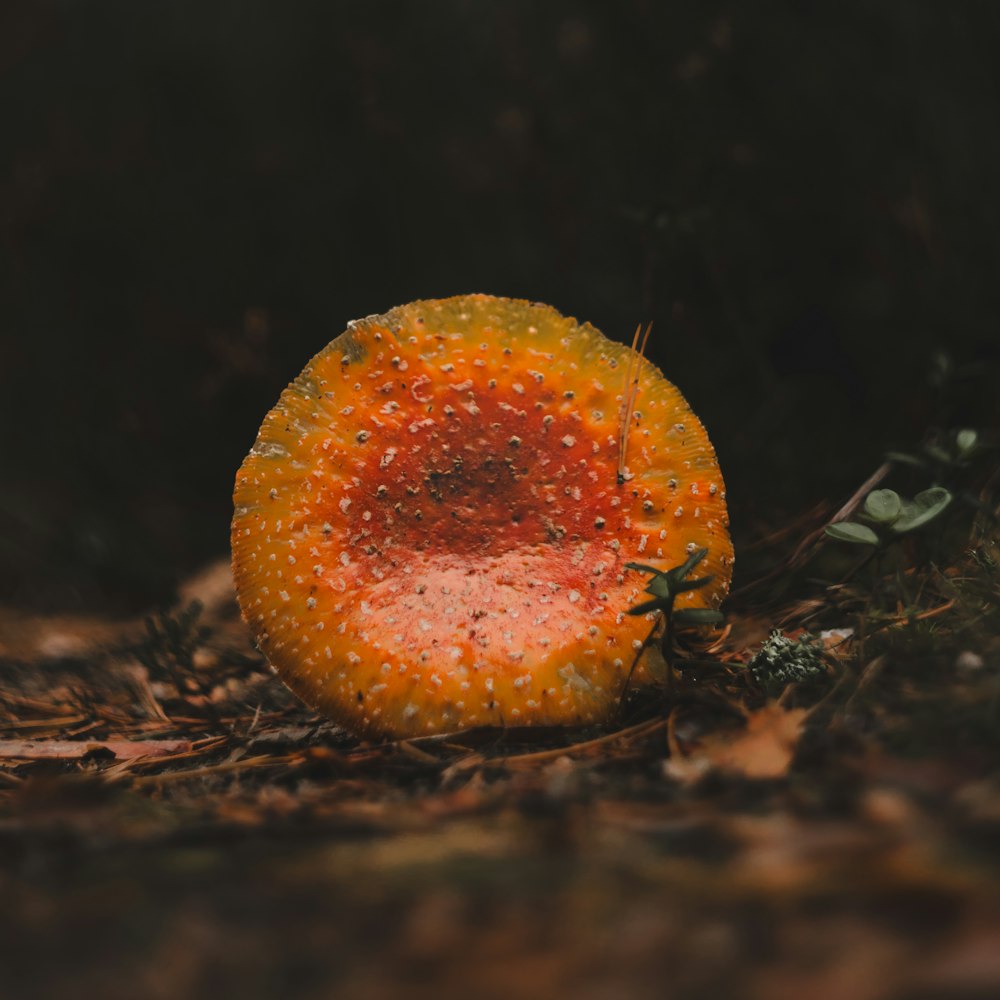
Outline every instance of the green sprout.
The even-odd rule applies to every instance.
[[[942,440],[932,440],[922,446],[919,454],[904,452],[888,452],[886,458],[898,464],[908,465],[931,472],[939,480],[944,480],[958,471],[967,468],[986,448],[977,431],[969,427],[950,431]]]
[[[644,615],[650,612],[659,612],[663,615],[664,628],[660,642],[660,648],[667,665],[671,662],[674,630],[675,626],[699,626],[719,624],[725,619],[721,612],[706,608],[685,608],[675,610],[674,605],[679,595],[705,587],[715,578],[711,575],[690,579],[689,574],[708,554],[708,548],[701,548],[692,552],[686,561],[681,565],[665,571],[640,563],[626,563],[625,568],[653,575],[644,590],[652,598],[629,609],[627,613],[634,616]]]
[[[890,488],[871,491],[866,498],[858,521],[844,520],[825,526],[825,534],[838,541],[870,547],[872,554],[862,562],[861,567],[873,560],[873,587],[881,578],[882,558],[892,544],[911,532],[924,526],[938,518],[949,506],[954,498],[951,492],[942,487],[933,487],[917,494],[912,500],[902,497]],[[895,570],[897,590],[907,604],[911,603],[898,562]]]
[[[978,469],[984,465],[980,460],[989,452],[996,449],[996,442],[985,439],[975,430],[970,428],[961,428],[936,437],[925,443],[917,454],[905,452],[888,452],[885,457],[891,462],[919,469],[929,474],[935,484],[948,489],[958,501],[994,523],[996,516],[992,504],[977,495],[969,488]]]

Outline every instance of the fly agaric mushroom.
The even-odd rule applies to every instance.
[[[232,537],[234,576],[243,616],[278,674],[305,701],[356,733],[406,737],[485,725],[515,726],[596,723],[609,717],[625,686],[650,682],[642,651],[657,617],[626,614],[643,599],[644,579],[624,566],[636,558],[671,568],[702,547],[709,551],[698,569],[714,576],[710,585],[680,596],[677,607],[717,608],[728,587],[733,563],[723,483],[707,434],[676,388],[639,354],[545,305],[474,295],[413,303],[356,322],[312,359],[269,412],[237,476]]]

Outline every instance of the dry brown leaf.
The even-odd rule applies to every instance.
[[[712,770],[720,770],[754,779],[780,778],[786,774],[796,749],[803,724],[809,713],[805,708],[786,709],[775,701],[747,715],[745,726],[739,730],[726,730],[713,733],[700,740],[688,754],[683,753],[671,729],[671,756],[664,764],[665,774],[681,782],[694,782]]]

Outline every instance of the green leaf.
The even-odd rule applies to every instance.
[[[879,545],[879,538],[870,527],[850,521],[840,521],[826,526],[824,530],[828,536],[837,540],[858,544]]]
[[[664,600],[659,598],[649,601],[643,602],[628,609],[626,613],[632,616],[636,616],[643,615],[651,611],[666,611],[673,599]]]
[[[912,502],[904,502],[902,514],[894,523],[891,530],[896,533],[900,534],[909,532],[926,524],[943,512],[950,504],[953,498],[951,493],[943,487],[934,487],[918,494]]]
[[[690,572],[699,562],[703,560],[708,553],[708,548],[700,548],[691,553],[687,559],[683,564],[668,571],[666,575],[670,578],[672,582],[682,582]]]
[[[660,570],[645,564],[629,562],[625,564],[626,568],[654,575],[645,588],[645,592],[664,600],[672,599],[678,594],[705,586],[713,580],[714,576],[708,576],[690,581],[686,579],[687,575],[709,553],[706,547],[694,551],[683,564],[666,571]]]
[[[926,455],[932,459],[945,465],[950,465],[952,462],[952,456],[946,450],[935,444],[926,444],[923,449]]]
[[[675,624],[682,626],[700,626],[720,624],[725,620],[722,613],[713,609],[699,608],[686,608],[675,611],[672,617]]]
[[[920,468],[927,468],[927,462],[922,458],[906,453],[891,451],[886,453],[886,459],[895,463],[908,465]]]
[[[956,444],[959,454],[966,455],[974,449],[978,439],[978,435],[976,431],[972,429],[960,429],[956,435]]]
[[[864,504],[864,511],[871,520],[881,525],[890,525],[900,516],[902,509],[901,499],[895,491],[889,489],[873,490],[867,497]]]

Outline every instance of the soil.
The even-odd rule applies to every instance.
[[[882,612],[848,585],[766,615],[753,588],[731,612],[725,631],[682,635],[668,687],[630,697],[613,725],[589,730],[482,730],[388,743],[361,743],[297,702],[251,648],[233,600],[228,565],[220,562],[189,582],[175,611],[129,622],[7,618],[0,699],[0,923],[7,956],[0,970],[0,995],[7,997],[306,997],[481,996],[922,998],[988,997],[1000,991],[1000,693],[996,613],[984,624],[980,592],[945,597],[960,575],[919,574],[921,610]],[[775,691],[753,655],[779,620],[785,635],[815,651],[813,676]]]

